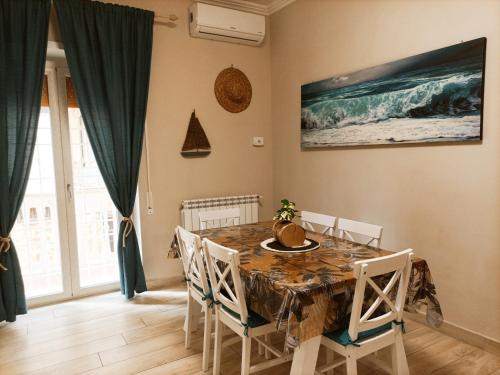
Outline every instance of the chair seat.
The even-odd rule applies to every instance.
[[[262,326],[271,323],[263,317],[257,313],[251,310],[248,310],[248,319],[247,324],[249,328],[254,328]],[[232,310],[221,304],[221,308],[229,314],[236,319],[241,321],[241,319],[240,314],[239,314]]]
[[[360,342],[370,338],[388,331],[392,328],[392,322],[388,322],[382,326],[358,333],[358,338],[354,342],[349,335],[348,329],[339,330],[332,332],[323,333],[324,336],[330,339],[343,346],[353,345],[358,346]]]
[[[262,326],[271,323],[260,315],[252,310],[248,310],[248,315],[247,328],[254,328]],[[228,313],[236,319],[241,321],[241,315],[221,304],[222,309]],[[197,285],[193,283],[190,284],[203,295],[204,295],[203,289]],[[208,296],[204,297],[209,299],[213,299],[211,287],[210,285],[210,290]],[[226,295],[226,292],[221,294]]]

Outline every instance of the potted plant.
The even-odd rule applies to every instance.
[[[303,246],[305,239],[305,231],[301,226],[294,223],[292,221],[296,215],[295,203],[290,201],[287,199],[281,199],[281,208],[276,211],[276,215],[272,219],[276,221],[273,226],[273,233],[276,240],[280,242],[283,246],[290,247]]]

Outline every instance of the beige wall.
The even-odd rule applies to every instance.
[[[295,200],[299,207],[380,224],[385,227],[383,246],[390,249],[412,247],[430,263],[446,320],[494,339],[500,339],[500,287],[499,184],[500,152],[498,122],[499,114],[500,2],[481,0],[436,0],[432,1],[386,0],[299,0],[271,16],[272,51],[268,40],[261,49],[189,38],[186,17],[189,0],[156,1],[152,0],[113,0],[119,3],[155,10],[158,15],[178,14],[177,28],[155,25],[148,117],[151,179],[155,213],[147,216],[145,196],[147,190],[144,163],[140,179],[140,194],[144,264],[149,281],[181,274],[178,262],[164,258],[175,226],[179,221],[179,204],[182,199],[254,192],[264,195],[261,219],[271,217],[273,207],[283,196]],[[360,148],[314,151],[300,151],[300,84],[353,71],[481,36],[488,37],[483,144]],[[243,70],[253,84],[253,100],[249,109],[238,115],[228,113],[219,106],[213,94],[213,83],[218,72],[231,64]],[[214,149],[208,158],[187,160],[179,156],[190,113],[194,107]],[[250,141],[254,135],[262,135],[267,139],[265,148],[253,148]],[[59,40],[57,28],[52,26],[49,40]]]
[[[500,283],[499,194],[500,144],[499,140],[500,60],[500,2],[472,0],[399,1],[391,0],[340,1],[332,0],[299,0],[271,16],[272,68],[272,101],[274,202],[283,197],[296,200],[298,207],[384,225],[383,247],[396,250],[411,247],[430,264],[446,321],[495,339],[500,339]],[[483,36],[488,37],[484,118],[484,139],[483,144],[358,148],[312,151],[300,151],[300,84],[360,69]]]
[[[151,76],[147,119],[150,159],[151,183],[154,201],[154,215],[146,215],[146,171],[144,153],[139,185],[140,194],[143,257],[146,275],[149,280],[157,280],[182,275],[179,261],[166,259],[166,253],[172,239],[174,227],[180,222],[180,203],[182,199],[256,193],[263,195],[260,217],[265,218],[271,216],[272,182],[272,146],[270,120],[270,45],[268,41],[260,48],[191,38],[189,34],[187,16],[190,0],[157,1],[153,0],[113,0],[112,2],[153,10],[159,15],[166,16],[173,13],[180,17],[175,28],[155,24]],[[249,108],[240,114],[231,114],[220,107],[213,93],[214,82],[219,72],[232,64],[245,72],[252,84],[253,98]],[[212,152],[207,158],[189,159],[182,158],[180,153],[185,137],[190,116],[194,108],[212,146]],[[252,146],[252,136],[265,136],[265,147],[256,148]],[[49,40],[59,40],[57,28],[52,25]]]

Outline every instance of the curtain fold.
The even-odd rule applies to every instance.
[[[135,200],[143,141],[151,61],[154,13],[146,10],[86,0],[54,0],[67,59],[84,122],[97,163],[109,193],[116,207],[124,218],[120,225],[120,240],[118,246],[118,258],[120,269],[121,291],[129,298],[134,297],[134,291],[138,293],[147,290],[136,233],[131,217]]]
[[[50,0],[0,0],[0,7],[0,322],[5,320],[11,322],[15,321],[17,315],[26,313],[26,304],[23,281],[16,249],[10,238],[10,233],[15,223],[27,186],[35,144],[40,110],[47,45],[50,8]]]

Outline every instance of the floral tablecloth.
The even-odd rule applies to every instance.
[[[308,232],[307,237],[318,241],[321,245],[319,249],[304,253],[289,254],[275,252],[263,249],[259,244],[264,240],[272,237],[272,222],[260,223],[204,230],[197,232],[200,236],[240,252],[240,271],[245,285],[247,302],[252,309],[270,321],[275,321],[278,328],[286,330],[288,346],[295,347],[302,341],[319,335],[325,332],[347,327],[355,282],[350,264],[358,260],[383,256],[391,252],[324,235]],[[442,314],[430,272],[425,259],[414,259],[405,308],[413,313],[416,308],[425,308],[428,323],[437,327],[442,321]],[[365,296],[367,303],[377,297],[374,292]],[[384,277],[378,280],[383,286]]]

